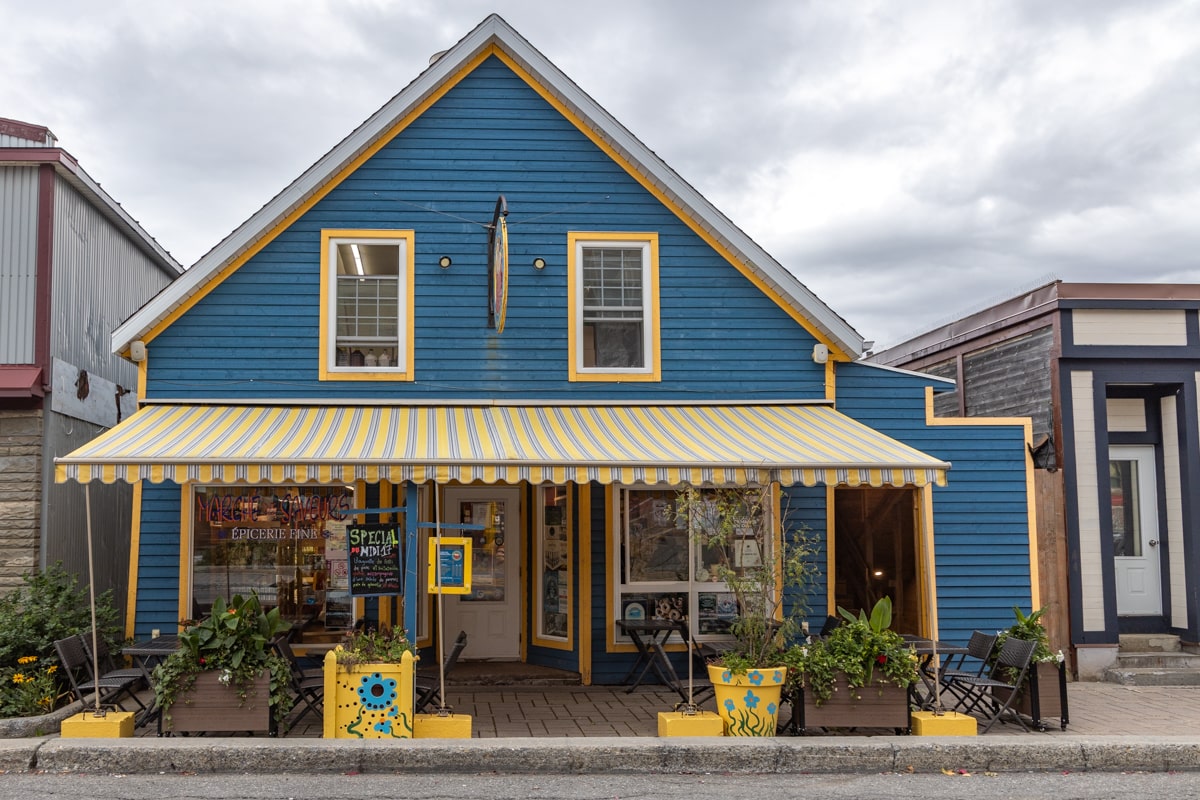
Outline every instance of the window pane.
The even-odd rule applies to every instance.
[[[612,322],[596,323],[585,322],[585,344],[591,342],[591,353],[585,351],[585,366],[622,368],[639,368],[644,366],[643,339],[643,327],[640,321],[633,323]]]
[[[626,543],[628,558],[628,582],[661,581],[687,581],[689,544],[687,531],[676,526],[674,511],[674,492],[630,492],[628,496],[629,507]]]
[[[338,262],[336,340],[338,366],[374,368],[393,365],[399,344],[400,319],[399,284],[401,245],[390,243],[383,244],[344,242],[336,246]]]
[[[1140,517],[1137,462],[1129,460],[1110,461],[1110,485],[1112,509],[1112,518],[1115,556],[1138,557],[1142,556],[1142,537],[1140,529]]]

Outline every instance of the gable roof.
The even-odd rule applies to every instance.
[[[854,359],[863,351],[863,337],[703,197],[495,13],[435,61],[420,76],[130,318],[113,332],[112,351],[125,354],[133,340],[150,340],[276,236],[487,57],[495,55],[507,64],[647,189],[674,210],[697,233],[810,332],[830,347],[834,358]]]

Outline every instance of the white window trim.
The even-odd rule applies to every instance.
[[[659,255],[658,234],[649,232],[568,232],[569,285],[568,289],[571,326],[569,332],[569,381],[661,381],[658,270]],[[604,246],[626,248],[642,247],[643,253],[643,344],[644,366],[635,368],[583,367],[583,249]]]
[[[414,315],[413,310],[415,233],[411,230],[346,230],[330,229],[321,231],[320,363],[319,368],[319,380],[381,380],[392,381],[413,379],[414,338]],[[354,243],[375,245],[392,244],[401,248],[397,293],[398,339],[394,362],[387,367],[362,367],[340,366],[336,365],[337,287],[337,269],[336,246]]]

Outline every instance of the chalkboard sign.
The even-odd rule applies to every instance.
[[[364,524],[347,526],[347,550],[350,593],[356,596],[383,596],[403,594],[402,545],[400,526],[396,524]]]

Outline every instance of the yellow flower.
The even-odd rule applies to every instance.
[[[46,672],[47,675],[53,675],[57,670],[57,665],[51,665],[47,667]]]
[[[15,673],[12,678],[13,682],[19,685],[25,683],[28,679],[21,673]]]
[[[26,656],[18,659],[18,664],[29,664],[34,663],[38,660],[38,656]]]

